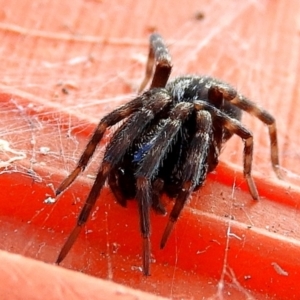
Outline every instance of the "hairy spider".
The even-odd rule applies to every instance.
[[[145,76],[136,98],[102,118],[87,145],[76,167],[57,189],[56,196],[68,187],[85,168],[107,128],[127,118],[114,134],[106,148],[105,153],[94,183],[78,218],[77,223],[64,245],[55,263],[60,263],[70,250],[87,220],[104,184],[106,179],[119,204],[126,206],[127,199],[136,198],[138,205],[142,243],[143,274],[150,275],[150,225],[149,212],[151,207],[158,213],[165,214],[165,209],[160,200],[161,194],[165,193],[176,200],[162,237],[160,247],[164,247],[175,223],[192,192],[202,186],[208,173],[214,170],[218,163],[218,158],[223,144],[235,133],[244,141],[244,175],[253,199],[258,199],[258,193],[251,174],[253,150],[253,135],[240,122],[242,110],[246,111],[268,125],[271,145],[271,160],[274,171],[280,177],[275,119],[266,111],[247,99],[226,83],[207,76],[183,76],[168,82],[172,67],[171,60],[167,47],[159,34],[155,33],[150,36],[150,49]],[[149,91],[142,92],[152,76],[152,81]]]

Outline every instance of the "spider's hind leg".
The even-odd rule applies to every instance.
[[[161,87],[165,87],[170,75],[172,67],[170,55],[162,37],[158,33],[153,33],[150,37],[150,46],[147,64],[146,69],[145,77],[138,91],[138,93],[142,92],[151,78],[153,73],[154,63],[155,67],[154,73],[150,87],[151,88]]]
[[[244,164],[243,169],[244,167],[244,176],[247,181],[248,187],[253,199],[257,200],[259,198],[256,186],[251,174],[253,154],[253,138],[252,133],[248,130],[237,120],[229,116],[225,113],[219,110],[203,101],[196,101],[194,102],[196,109],[201,110],[199,109],[204,109],[210,112],[213,118],[213,122],[217,122],[224,128],[228,131],[230,135],[235,134],[239,136],[244,142],[244,156],[243,160]]]
[[[239,93],[229,85],[220,83],[216,83],[216,84],[210,88],[223,94],[224,100],[256,117],[261,121],[267,125],[269,130],[269,136],[271,148],[271,161],[273,169],[278,178],[281,179],[283,178],[280,168],[278,150],[277,134],[276,123],[275,118],[268,112],[264,109],[260,107],[255,103],[251,101]]]

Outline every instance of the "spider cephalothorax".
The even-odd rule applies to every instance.
[[[138,201],[140,220],[140,227],[143,243],[143,273],[149,276],[150,254],[150,228],[149,211],[151,207],[159,213],[166,213],[160,200],[161,194],[165,193],[176,200],[161,240],[161,248],[164,247],[172,228],[191,193],[202,186],[207,174],[217,166],[219,153],[223,144],[235,133],[244,141],[244,174],[252,197],[258,200],[258,193],[251,175],[253,144],[252,134],[240,122],[242,110],[246,111],[268,125],[271,145],[271,161],[276,174],[280,177],[279,168],[277,138],[275,120],[269,113],[238,93],[229,85],[210,77],[200,76],[184,76],[168,82],[172,66],[168,51],[160,35],[152,34],[150,38],[150,49],[146,71],[146,75],[136,98],[102,118],[87,145],[76,167],[57,189],[56,196],[66,189],[86,166],[107,128],[127,118],[125,122],[117,129],[106,148],[105,153],[94,183],[82,209],[76,225],[58,256],[57,263],[61,262],[67,254],[75,241],[82,227],[86,222],[104,184],[107,181],[118,202],[125,207],[127,199],[134,198]],[[142,92],[152,76],[152,81],[149,91]]]

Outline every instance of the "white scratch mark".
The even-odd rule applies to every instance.
[[[276,272],[278,274],[282,276],[289,276],[289,273],[280,267],[276,262],[272,262],[271,264]]]

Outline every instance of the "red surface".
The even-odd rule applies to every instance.
[[[239,299],[299,299],[300,293],[297,288],[300,268],[299,179],[298,121],[299,107],[296,101],[299,97],[299,29],[297,19],[300,10],[298,1],[263,1],[258,4],[251,1],[188,1],[172,5],[171,19],[168,2],[145,1],[141,4],[124,0],[114,5],[108,1],[78,1],[71,2],[62,1],[34,4],[28,1],[6,3],[0,15],[0,33],[2,37],[1,63],[2,81],[0,88],[1,165],[0,190],[0,221],[1,227],[0,248],[8,252],[21,254],[16,261],[15,256],[1,255],[3,272],[1,293],[15,299],[25,294],[25,287],[37,288],[48,297],[52,287],[67,286],[87,298],[104,296],[77,282],[88,282],[93,287],[97,281],[79,273],[84,273],[168,297],[188,299],[214,298]],[[93,181],[86,175],[95,175],[109,132],[89,168],[54,204],[45,204],[45,200],[74,166],[95,125],[104,114],[133,97],[132,93],[143,75],[149,32],[154,26],[168,41],[174,64],[174,75],[186,73],[205,73],[225,79],[276,116],[278,127],[280,155],[285,181],[278,181],[272,171],[269,160],[269,145],[266,128],[258,121],[245,115],[242,122],[254,132],[255,144],[254,172],[261,199],[257,203],[251,199],[241,172],[242,143],[236,137],[229,142],[220,158],[222,162],[214,173],[210,175],[203,189],[193,195],[189,205],[184,211],[165,249],[159,251],[159,242],[167,218],[152,214],[152,247],[153,259],[150,278],[141,275],[141,246],[136,203],[131,201],[126,209],[117,206],[108,188],[103,190],[91,219],[61,267],[76,270],[67,282],[62,279],[71,276],[59,267],[51,266],[73,225]],[[43,264],[23,258],[27,256],[50,264]],[[41,269],[41,273],[33,271],[28,278],[28,268]],[[205,19],[197,20],[194,15],[201,12]],[[39,289],[41,283],[51,289]],[[108,286],[114,292],[119,288]]]

